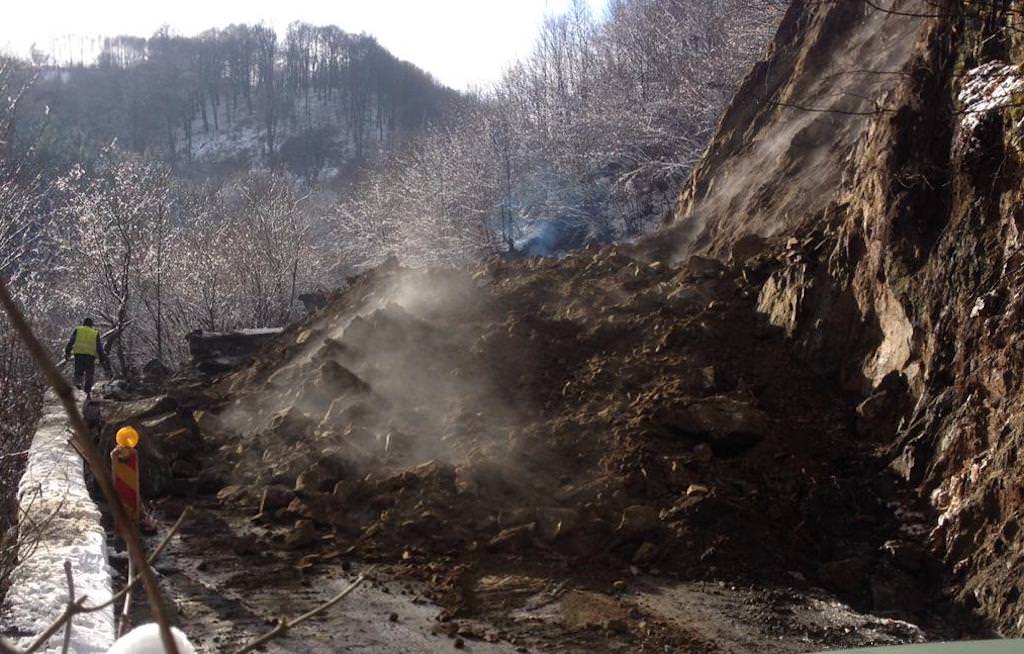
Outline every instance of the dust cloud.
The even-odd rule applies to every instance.
[[[325,467],[323,479],[356,474],[378,466],[415,466],[430,462],[455,464],[502,446],[523,415],[505,384],[493,376],[491,363],[479,345],[483,337],[482,325],[502,319],[468,273],[445,270],[422,271],[394,269],[365,296],[358,287],[348,297],[350,308],[329,312],[303,330],[290,334],[290,341],[267,355],[267,366],[243,372],[227,382],[237,389],[247,389],[217,420],[220,429],[232,435],[236,481],[291,484],[301,473]],[[503,379],[518,382],[520,375],[503,362]],[[530,353],[525,348],[509,357],[509,361],[523,361]]]

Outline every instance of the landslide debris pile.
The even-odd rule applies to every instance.
[[[818,582],[878,611],[916,612],[926,600],[917,590],[942,590],[1006,635],[1023,635],[1024,479],[1018,456],[1024,440],[1022,321],[1024,314],[1024,188],[1020,3],[911,0],[829,2],[793,1],[767,61],[753,70],[720,124],[719,132],[680,197],[673,225],[640,246],[584,250],[560,260],[496,261],[468,271],[408,271],[392,265],[362,275],[308,320],[277,337],[250,368],[223,377],[188,417],[201,448],[178,470],[220,490],[218,500],[267,526],[271,546],[295,550],[308,560],[353,556],[429,569],[432,563],[547,565],[596,573],[631,566],[694,577],[751,576]],[[886,465],[916,492],[918,517],[889,502],[904,497],[878,469]],[[916,521],[905,540],[895,540],[894,519]]]
[[[291,328],[249,368],[222,378],[211,392],[215,400],[195,417],[207,445],[220,450],[204,464],[227,484],[217,497],[271,529],[269,547],[297,550],[311,560],[341,555],[403,564],[518,561],[559,566],[585,565],[589,577],[634,566],[695,577],[811,578],[890,611],[915,586],[879,548],[889,527],[882,498],[892,493],[880,477],[870,475],[848,397],[837,394],[790,355],[780,331],[767,325],[754,311],[756,281],[769,273],[757,243],[738,248],[735,266],[697,257],[676,268],[650,259],[657,242],[638,248],[589,249],[560,260],[494,261],[470,271],[410,271],[392,264],[367,273],[306,322]]]

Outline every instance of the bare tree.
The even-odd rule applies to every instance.
[[[16,119],[22,101],[34,81],[34,76],[9,59],[0,59],[0,161],[0,280],[9,280],[14,293],[32,319],[42,323],[44,337],[53,338],[45,319],[54,311],[52,295],[46,292],[45,280],[40,273],[51,263],[48,248],[44,247],[47,224],[41,214],[42,190],[36,178],[26,179],[13,158]],[[0,598],[6,590],[7,577],[18,556],[27,553],[19,548],[21,541],[17,533],[15,491],[25,463],[32,426],[38,418],[42,400],[43,382],[24,347],[4,315],[0,315]]]
[[[509,68],[495,88],[466,104],[447,124],[429,129],[397,155],[388,158],[336,211],[337,239],[355,261],[372,262],[394,253],[413,261],[457,261],[498,250],[509,251],[539,222],[556,221],[579,238],[610,238],[636,235],[649,229],[673,203],[678,187],[702,153],[719,117],[751,64],[765,49],[784,8],[782,0],[614,0],[608,7],[606,21],[596,22],[582,2],[574,2],[567,14],[546,19],[531,54]]]
[[[163,251],[164,227],[156,228],[169,200],[169,172],[158,164],[138,158],[113,159],[99,176],[90,176],[77,167],[59,181],[58,186],[68,196],[60,241],[64,253],[66,277],[62,286],[68,304],[83,313],[95,313],[119,335],[114,346],[121,373],[131,373],[132,354],[131,332],[125,330],[141,305],[139,296],[155,266],[155,253]]]

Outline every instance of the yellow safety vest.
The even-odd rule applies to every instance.
[[[74,354],[81,354],[95,357],[98,356],[98,351],[97,344],[99,336],[97,330],[86,326],[77,326],[73,350]]]

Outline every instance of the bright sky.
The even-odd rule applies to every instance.
[[[288,23],[298,19],[315,25],[334,24],[351,33],[367,32],[398,57],[413,62],[449,86],[462,89],[475,84],[485,85],[498,79],[503,68],[513,60],[528,53],[545,15],[564,12],[572,0],[52,0],[44,2],[13,2],[5,10],[0,29],[0,49],[24,56],[33,43],[47,53],[67,42],[66,35],[105,36],[124,34],[149,36],[163,25],[169,25],[175,33],[191,36],[211,27],[223,27],[231,23],[264,23],[273,26],[282,37]],[[607,0],[586,0],[594,15],[600,18]]]

